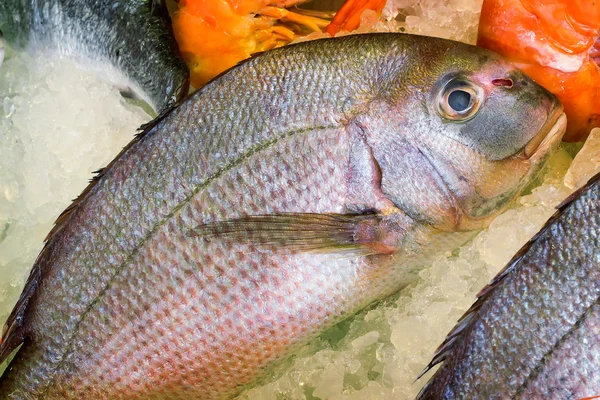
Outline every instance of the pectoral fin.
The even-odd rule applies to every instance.
[[[250,216],[200,225],[190,230],[189,235],[202,238],[219,237],[225,237],[243,242],[284,247],[299,251],[313,251],[328,252],[349,250],[359,252],[364,255],[381,254],[392,254],[398,249],[394,246],[389,244],[389,231],[388,216],[374,213],[368,214],[339,214],[329,213],[325,214],[309,213],[279,213],[275,214]]]

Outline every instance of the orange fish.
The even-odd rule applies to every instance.
[[[481,14],[477,44],[482,47],[496,51],[514,63],[536,81],[553,93],[562,101],[568,120],[567,132],[565,136],[565,141],[580,141],[585,139],[592,128],[600,126],[600,1],[588,0],[484,0]]]

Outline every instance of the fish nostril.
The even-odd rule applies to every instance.
[[[511,88],[513,87],[513,83],[512,79],[506,78],[502,78],[500,79],[496,79],[492,80],[492,84],[495,86],[499,86],[504,87]]]

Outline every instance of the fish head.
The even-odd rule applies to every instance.
[[[537,175],[553,150],[557,148],[565,131],[566,121],[560,102],[549,92],[534,82],[523,73],[494,53],[463,44],[456,44],[441,49],[428,47],[427,52],[416,57],[405,56],[405,68],[413,72],[382,96],[383,101],[374,101],[370,121],[376,128],[371,130],[369,139],[373,154],[381,170],[381,185],[383,194],[402,210],[416,220],[446,231],[478,229],[484,227],[518,195]]]

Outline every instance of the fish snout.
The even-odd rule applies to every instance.
[[[540,119],[541,124],[538,130],[529,140],[523,148],[519,157],[529,160],[533,163],[537,162],[558,146],[566,130],[566,117],[563,106],[559,99],[549,91],[534,82],[521,71],[518,71],[514,74],[519,77],[514,82],[513,87],[521,90],[520,98],[529,99],[528,103],[535,105],[539,115],[545,115],[546,119]],[[528,118],[527,113],[523,117]]]
[[[546,122],[542,127],[539,132],[527,145],[523,151],[523,157],[533,162],[538,161],[559,144],[566,131],[567,121],[566,115],[563,110],[562,106],[559,102],[557,107],[550,113]]]

